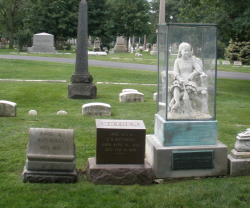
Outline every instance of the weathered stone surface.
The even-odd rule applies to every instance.
[[[88,103],[83,105],[82,108],[82,115],[101,116],[111,116],[111,107],[110,105],[105,103],[100,103],[96,102],[94,103]]]
[[[115,44],[114,51],[115,53],[120,52],[127,52],[127,41],[124,37],[120,36],[121,37],[117,37],[116,42],[116,46]]]
[[[96,160],[97,164],[144,164],[145,147],[145,143],[146,129],[143,121],[139,120],[116,120],[100,119],[96,119],[97,138],[96,153]]]
[[[64,183],[69,182],[75,182],[77,179],[77,175],[75,157],[75,146],[73,142],[74,138],[72,129],[59,129],[37,128],[31,128],[29,134],[29,142],[26,153],[26,164],[24,168],[23,174],[23,182],[62,182]]]
[[[124,89],[123,88],[122,93],[129,92],[138,92],[138,90],[132,89]]]
[[[130,165],[132,164],[124,165],[110,164],[104,165],[96,164],[96,158],[89,158],[88,161],[87,176],[89,181],[93,182],[97,184],[102,184],[123,185],[129,185],[136,184],[145,185],[152,184],[152,183],[154,179],[154,175],[151,167],[147,161],[144,162],[144,164],[138,165]]]
[[[57,115],[67,115],[67,112],[63,110],[61,110],[57,112]]]
[[[96,86],[92,83],[72,83],[68,85],[68,97],[72,99],[94,99],[96,98],[97,90]]]
[[[139,92],[123,92],[119,94],[119,101],[122,102],[144,102],[144,94]]]
[[[28,115],[30,115],[34,116],[38,114],[36,110],[30,110],[28,113]]]
[[[16,115],[16,103],[9,101],[4,100],[0,100],[0,117],[15,117]]]
[[[249,129],[245,129],[247,130],[243,132],[238,134],[236,138],[235,149],[236,150],[240,152],[250,152],[250,128],[247,128]]]
[[[28,51],[32,53],[36,52],[51,53],[56,53],[54,46],[54,35],[53,35],[46,33],[38,33],[33,35],[33,46],[29,48],[28,47]]]
[[[92,83],[93,79],[91,75],[88,71],[88,22],[87,18],[88,10],[88,6],[86,0],[81,0],[79,4],[78,22],[77,37],[77,51],[76,58],[75,71],[71,78],[71,82],[73,82],[68,85],[68,97],[71,99],[95,99],[97,91],[96,86]]]
[[[250,158],[246,158],[238,159],[232,157],[232,155],[228,155],[228,157],[230,173],[231,176],[241,176],[250,175]]]
[[[206,145],[184,146],[180,146],[164,147],[154,135],[147,135],[146,140],[146,158],[149,163],[152,167],[156,178],[179,178],[211,176],[218,176],[227,175],[228,167],[227,169],[228,164],[227,157],[227,148],[225,145],[218,141],[216,145]],[[211,150],[213,151],[213,167],[211,168],[203,169],[203,168],[179,170],[173,170],[172,165],[172,157],[173,151],[181,151],[185,152],[196,151],[200,152],[204,150],[204,151]]]

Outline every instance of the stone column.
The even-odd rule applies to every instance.
[[[160,4],[159,15],[159,24],[161,24],[165,23],[165,0],[160,0]]]
[[[87,16],[88,8],[86,0],[82,0],[79,4],[78,26],[77,37],[77,51],[76,58],[75,71],[71,78],[71,82],[68,87],[68,97],[74,99],[95,99],[96,97],[96,90],[97,92],[96,86],[92,83],[93,79],[91,75],[88,71],[88,25]]]

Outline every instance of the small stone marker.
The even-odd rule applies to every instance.
[[[122,102],[144,102],[144,94],[139,92],[127,91],[129,92],[123,92],[119,94],[119,101]]]
[[[85,104],[82,106],[82,115],[99,116],[111,116],[111,106],[109,104],[103,103],[93,102],[95,103],[91,103]]]
[[[74,138],[72,129],[60,129],[38,128],[31,128],[29,134],[29,142],[26,153],[26,164],[22,175],[23,177],[23,182],[58,183],[56,182],[68,183],[77,182],[77,173],[75,165],[75,146],[73,142]]]
[[[230,166],[230,175],[233,176],[237,176],[250,175],[250,128],[243,132],[238,134],[236,138],[236,141],[234,149],[232,150],[230,155],[228,155],[228,158]]]
[[[30,110],[28,114],[29,115],[37,115],[37,111],[35,110]]]
[[[142,120],[116,120],[96,119],[97,137],[96,158],[88,158],[87,178],[91,181],[98,184],[113,184],[117,185],[140,184],[151,184],[153,180],[154,176],[152,169],[148,162],[144,158],[146,129]]]
[[[228,61],[222,61],[222,65],[230,65],[230,62]]]
[[[61,110],[57,112],[57,115],[67,115],[67,112],[63,110]]]
[[[234,61],[234,65],[237,66],[242,66],[242,62],[240,61]]]
[[[0,100],[0,117],[16,117],[16,103],[9,101],[4,100]]]

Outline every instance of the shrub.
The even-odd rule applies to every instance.
[[[32,34],[30,30],[28,29],[24,29],[26,30],[20,30],[16,33],[16,37],[19,51],[26,51],[28,46],[31,46]]]
[[[231,40],[230,40],[228,48],[226,50],[225,57],[229,59],[230,62],[236,61],[240,61],[244,64],[250,64],[250,42],[234,42]]]

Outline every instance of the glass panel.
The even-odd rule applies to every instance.
[[[159,89],[158,94],[159,98],[158,109],[158,114],[167,120],[211,120],[215,119],[215,109],[216,75],[217,62],[216,57],[216,25],[188,24],[168,24],[159,26],[158,43],[159,41]],[[165,111],[167,116],[163,116]]]
[[[167,96],[166,87],[166,81],[167,81],[166,77],[167,59],[166,40],[166,25],[160,25],[158,31],[158,114],[164,119],[166,119],[166,94]]]

